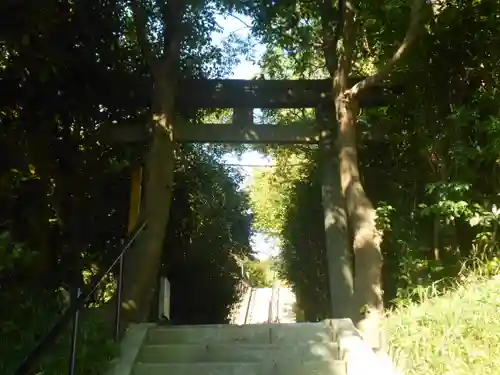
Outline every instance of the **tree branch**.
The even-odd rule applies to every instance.
[[[394,67],[398,64],[409,49],[409,47],[414,41],[417,38],[419,29],[422,12],[422,8],[426,1],[427,0],[413,0],[410,22],[406,34],[402,43],[389,61],[375,74],[366,78],[355,85],[345,93],[345,97],[353,97],[359,95],[360,92],[374,86],[387,77],[392,72]]]
[[[353,3],[349,0],[338,0],[339,14],[339,33],[337,37],[341,42],[338,48],[339,57],[333,84],[336,95],[342,94],[347,90],[349,81],[348,78],[352,69],[352,60],[354,51],[355,27],[355,17]]]
[[[179,59],[181,43],[184,33],[183,31],[182,18],[185,12],[187,4],[185,0],[169,0],[167,4],[163,9],[163,19],[164,23],[163,36],[163,49],[162,58],[165,69],[171,73],[172,68],[178,65],[177,60]]]
[[[340,5],[339,7],[337,24],[335,32],[333,31],[334,25],[333,14],[336,14],[331,0],[323,0],[321,7],[321,21],[323,38],[322,39],[323,43],[322,47],[325,59],[327,69],[331,77],[333,77],[337,68],[337,56],[336,50],[342,26],[341,17],[342,19],[342,10]]]
[[[245,26],[245,28],[251,29],[253,27],[250,25],[242,19],[241,18],[237,16],[232,13],[228,13],[228,17],[229,16],[233,18],[241,23]]]
[[[139,0],[130,0],[130,4],[132,11],[133,18],[136,31],[137,41],[140,47],[142,53],[147,63],[152,69],[155,63],[156,58],[151,45],[147,38],[147,15],[144,8]]]

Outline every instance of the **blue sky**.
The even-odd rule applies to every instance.
[[[245,176],[245,180],[244,185],[248,186],[252,180],[252,170],[255,168],[243,166],[246,165],[268,165],[272,163],[272,160],[257,152],[253,151],[243,153],[240,158],[233,154],[226,155],[224,159],[227,163],[243,165],[239,168]],[[249,29],[240,21],[233,17],[225,17],[220,16],[216,20],[224,31],[221,33],[214,33],[213,37],[214,43],[218,43],[225,38],[231,33],[235,33],[244,38],[249,36]],[[259,258],[265,258],[276,253],[277,250],[272,241],[268,240],[261,234],[256,234],[252,239],[253,247]],[[249,61],[243,60],[235,69],[232,76],[227,78],[242,79],[250,79],[260,72],[260,68],[256,65]],[[260,44],[256,44],[255,49],[255,54],[257,58],[263,54],[265,47]],[[240,15],[236,16],[247,24],[251,24],[251,20],[243,16]]]

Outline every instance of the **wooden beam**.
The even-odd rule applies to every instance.
[[[183,143],[236,143],[251,144],[255,143],[270,144],[306,144],[317,143],[319,140],[319,132],[313,128],[303,125],[296,124],[282,125],[270,125],[266,124],[258,125],[254,124],[241,127],[236,126],[232,124],[184,124],[176,129],[175,134],[176,141]]]
[[[126,123],[114,124],[108,124],[103,126],[99,129],[97,137],[99,141],[106,143],[126,143],[147,142],[149,138],[149,134],[148,129],[146,125],[132,122],[124,122]]]
[[[243,126],[239,126],[232,124],[193,124],[185,123],[175,129],[175,138],[177,142],[184,143],[238,143],[251,144],[255,143],[272,144],[304,144],[317,143],[319,140],[319,131],[307,126],[298,124],[280,125],[270,125],[266,124],[258,125],[254,124]],[[116,125],[108,126],[101,131],[100,140],[107,143],[123,143],[144,142],[148,140],[148,133],[146,127],[141,125],[120,125]]]
[[[331,79],[321,80],[247,80],[216,79],[212,80],[184,80],[179,83],[176,98],[176,108],[180,109],[195,108],[316,108],[320,103],[332,99],[332,83]],[[360,99],[361,107],[370,107],[386,105],[394,98],[394,93],[400,92],[400,87],[390,87],[379,86],[367,91]],[[352,85],[360,80],[352,78]]]

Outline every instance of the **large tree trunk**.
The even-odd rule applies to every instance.
[[[145,198],[141,218],[147,222],[147,229],[140,237],[125,261],[125,272],[123,298],[123,306],[128,321],[143,321],[147,319],[157,283],[166,229],[168,222],[174,179],[174,100],[178,77],[178,66],[182,34],[181,29],[181,21],[187,4],[181,0],[170,0],[166,2],[160,2],[163,15],[162,46],[154,49],[149,41],[147,31],[147,15],[140,0],[132,0],[131,4],[136,28],[137,39],[145,59],[151,70],[154,80],[151,127],[152,137],[146,161],[146,175]],[[158,57],[154,51],[162,51]]]
[[[339,165],[337,158],[337,150],[333,135],[337,133],[332,108],[325,108],[319,107],[317,111],[317,122],[326,133],[320,146],[324,160],[322,188],[322,192],[325,221],[326,245],[331,311],[331,318],[344,318],[350,315],[353,295],[353,280],[351,246],[349,242],[349,234],[345,204],[345,197],[339,190],[340,186]],[[322,19],[323,49],[327,70],[332,78],[336,75],[337,65],[336,47],[340,34],[338,28],[336,33],[333,32],[335,23],[334,17],[336,13],[331,0],[323,0],[321,5]]]
[[[340,179],[341,190],[346,202],[349,225],[353,235],[354,269],[354,289],[351,316],[358,327],[373,347],[380,347],[380,331],[379,327],[383,306],[381,279],[382,257],[380,246],[382,237],[376,227],[376,212],[361,183],[358,161],[356,135],[356,128],[359,109],[356,97],[346,97],[345,94],[348,88],[347,82],[351,67],[353,17],[347,9],[344,21],[344,44],[346,53],[339,58],[339,65],[335,79],[336,96],[335,103],[339,128],[338,137]]]
[[[381,235],[376,226],[376,210],[366,194],[361,182],[358,161],[356,138],[356,128],[359,111],[358,97],[361,92],[379,83],[390,75],[393,69],[407,51],[409,46],[417,36],[423,0],[414,0],[408,29],[402,44],[382,68],[372,76],[368,77],[351,88],[348,85],[348,78],[351,71],[355,45],[356,29],[354,11],[358,8],[355,0],[339,0],[339,10],[340,16],[339,28],[341,44],[334,82],[335,103],[339,128],[338,139],[341,188],[346,202],[349,225],[353,235],[353,248],[355,260],[353,307],[352,317],[368,342],[374,347],[383,347],[380,323],[383,312],[382,284],[381,269],[382,271]]]
[[[316,110],[317,123],[321,126],[325,125],[329,127],[322,130],[323,138],[320,145],[322,160],[321,166],[322,172],[322,202],[324,211],[326,255],[328,270],[328,280],[330,296],[330,318],[345,318],[349,316],[353,293],[352,259],[347,226],[347,216],[345,206],[345,200],[340,190],[340,183],[339,166],[333,134],[337,132],[333,130],[333,108],[328,111],[321,107]]]
[[[348,78],[351,71],[355,32],[353,5],[347,0],[341,8],[343,21],[342,28],[342,38],[343,52],[339,57],[334,82],[334,89],[336,94],[335,105],[339,129],[338,136],[339,162],[341,191],[345,199],[350,230],[353,234],[354,270],[354,289],[351,316],[368,341],[375,347],[379,347],[380,332],[379,323],[383,308],[381,279],[382,257],[380,248],[381,240],[380,234],[376,227],[376,211],[367,196],[361,182],[357,154],[356,129],[359,108],[357,98],[345,95],[349,89]]]
[[[133,321],[143,321],[147,319],[151,303],[157,284],[158,271],[160,266],[166,227],[168,223],[173,186],[174,164],[174,147],[172,113],[174,87],[165,81],[167,76],[155,78],[154,101],[152,120],[152,137],[146,161],[145,201],[141,218],[147,222],[147,229],[138,239],[130,253],[126,258],[123,297],[123,304],[128,320]]]
[[[352,317],[369,342],[375,347],[379,347],[379,323],[383,309],[381,278],[382,256],[380,247],[381,243],[381,236],[376,226],[376,211],[366,194],[361,182],[357,156],[356,137],[357,104],[354,100],[348,101],[342,95],[336,100],[339,123],[339,133],[338,137],[341,189],[346,201],[349,223],[353,236],[353,248],[355,260],[354,265],[354,289]]]

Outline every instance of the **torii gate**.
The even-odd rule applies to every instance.
[[[216,79],[212,80],[184,80],[179,82],[176,97],[176,109],[188,110],[233,108],[232,124],[183,123],[175,128],[174,136],[176,141],[182,143],[293,144],[318,144],[322,153],[322,202],[324,210],[325,230],[331,304],[331,318],[348,318],[348,304],[336,301],[350,301],[353,287],[350,247],[347,241],[347,220],[341,196],[337,154],[334,140],[336,131],[332,92],[332,80],[245,80]],[[311,127],[301,124],[275,125],[254,124],[253,112],[255,108],[260,109],[295,108],[314,108],[316,112],[316,125]],[[102,135],[107,141],[130,143],[148,141],[148,130],[146,124],[128,125],[116,125],[102,130]],[[386,105],[389,99],[395,95],[394,87],[390,88],[379,86],[366,91],[360,99],[360,107],[365,108]],[[129,229],[135,228],[141,199],[141,187],[142,169],[138,168],[133,171],[131,178],[132,182],[129,222]],[[352,85],[362,79],[352,79]]]

